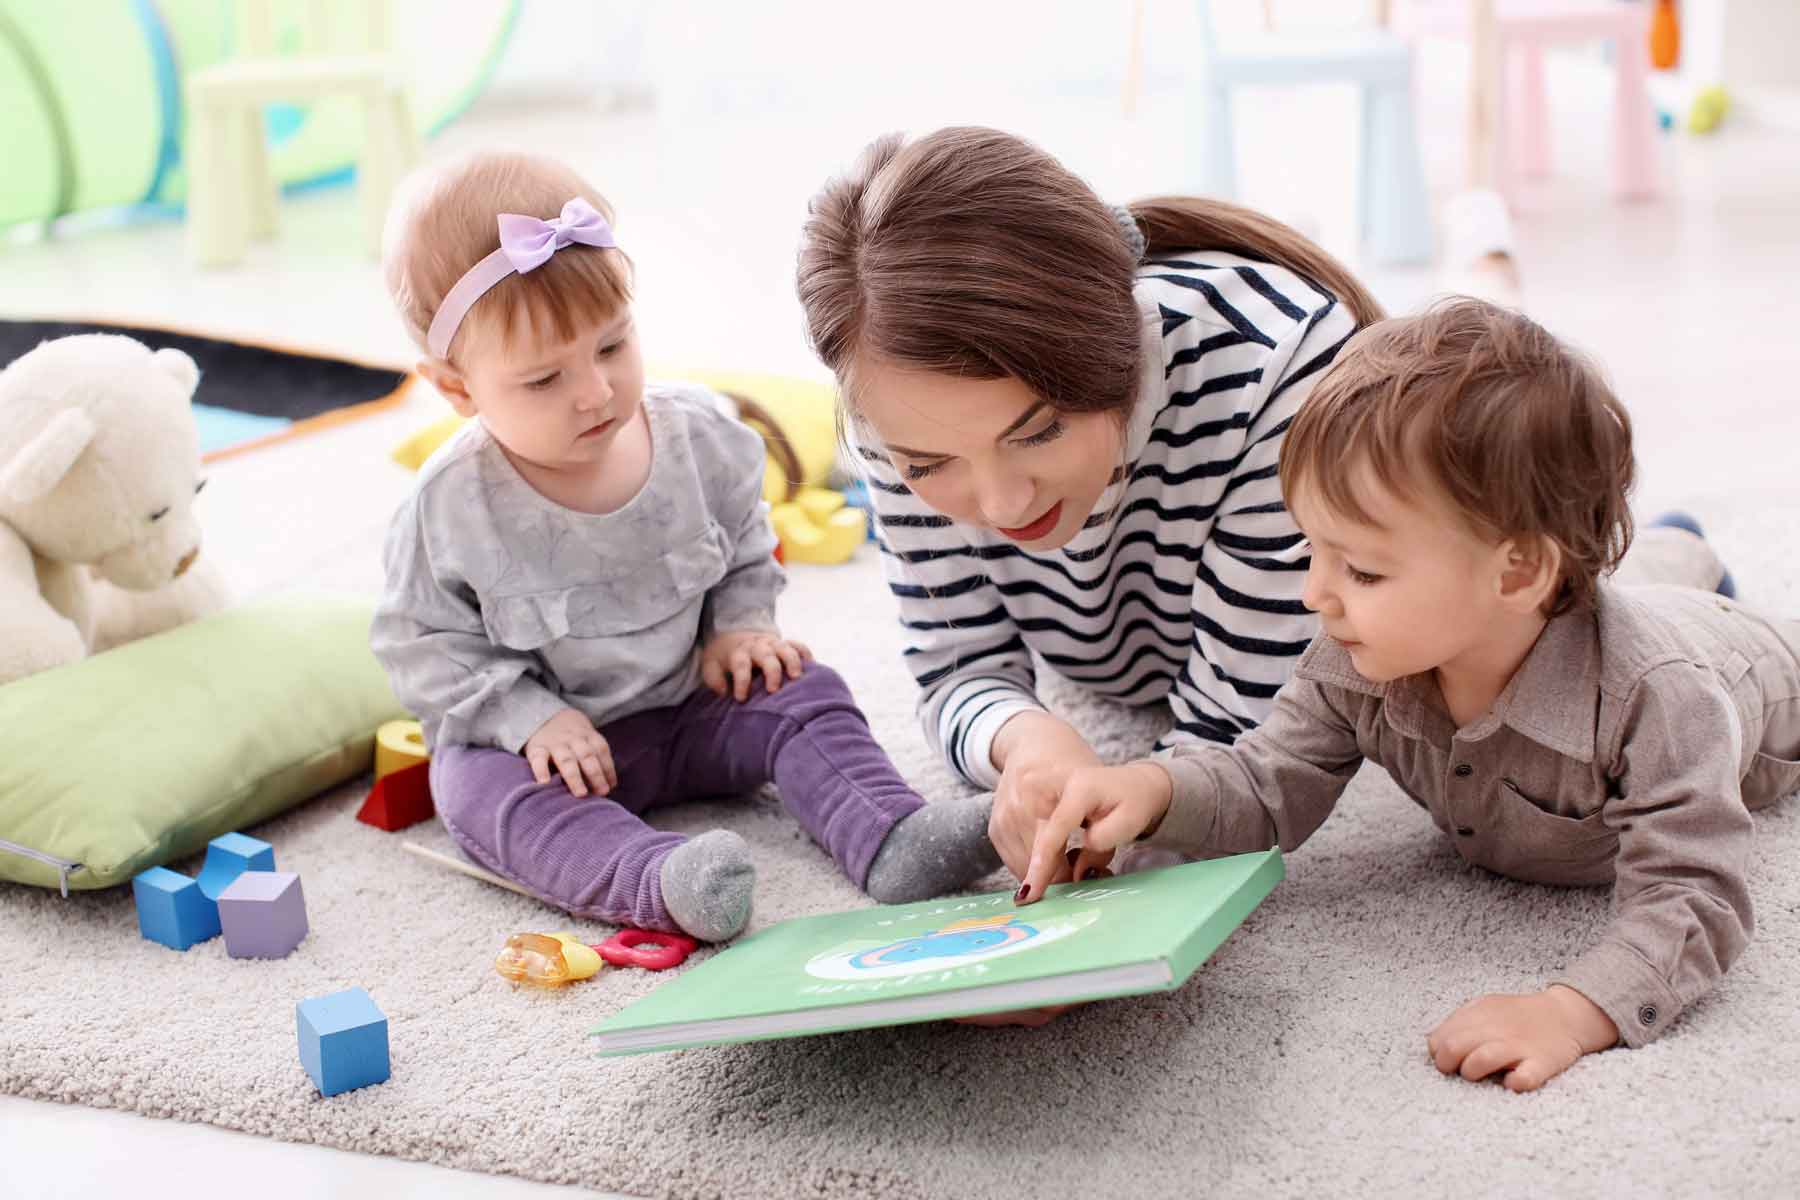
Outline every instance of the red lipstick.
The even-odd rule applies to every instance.
[[[1060,517],[1063,502],[1059,501],[1041,517],[1024,527],[1012,528],[996,527],[998,532],[1016,541],[1025,542],[1033,541],[1046,536],[1054,529]]]

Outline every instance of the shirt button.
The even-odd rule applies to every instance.
[[[1456,832],[1459,836],[1468,837],[1474,835],[1475,831],[1471,826],[1457,826]]]
[[[1473,768],[1470,764],[1462,763],[1454,766],[1454,774],[1460,778],[1466,778],[1473,774]]]
[[[1648,1027],[1655,1025],[1658,1015],[1657,1007],[1650,1004],[1644,1004],[1638,1011],[1637,1016],[1641,1025]]]

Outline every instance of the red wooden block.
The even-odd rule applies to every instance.
[[[429,763],[419,763],[391,773],[377,780],[356,818],[389,832],[398,831],[427,820],[435,815],[428,780]]]

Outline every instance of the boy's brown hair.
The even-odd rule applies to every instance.
[[[1446,499],[1474,532],[1490,540],[1547,541],[1560,551],[1562,580],[1548,607],[1549,616],[1594,604],[1598,578],[1619,563],[1633,535],[1627,500],[1635,476],[1629,416],[1595,365],[1521,314],[1482,301],[1455,297],[1414,316],[1381,321],[1353,336],[1308,397],[1286,433],[1280,457],[1281,486],[1290,503],[1297,485],[1311,490],[1332,511],[1372,524],[1354,483],[1362,467],[1395,497],[1416,500],[1435,493]]]

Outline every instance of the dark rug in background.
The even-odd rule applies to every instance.
[[[77,321],[0,320],[0,366],[15,360],[44,341],[83,333],[113,333],[133,337],[153,349],[176,348],[190,355],[200,367],[201,378],[195,399],[195,414],[203,459],[211,461],[373,413],[398,402],[414,376],[404,368],[363,364],[312,351],[208,336],[190,331]]]

